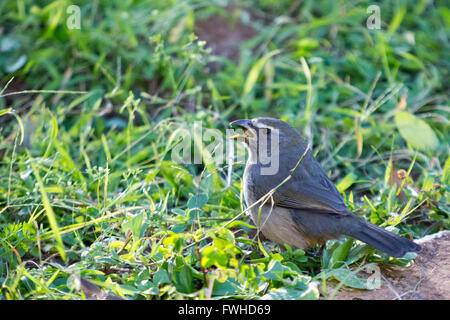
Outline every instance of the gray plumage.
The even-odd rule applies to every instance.
[[[325,173],[318,162],[309,150],[288,181],[276,190],[269,201],[259,210],[259,204],[251,209],[252,220],[260,227],[264,236],[280,245],[286,244],[300,248],[307,248],[341,236],[347,235],[364,242],[381,251],[395,257],[402,257],[406,253],[411,251],[416,252],[420,251],[420,246],[413,242],[377,226],[350,212],[345,204],[341,195]],[[285,178],[289,176],[307,147],[307,143],[295,129],[285,122],[271,118],[258,118],[251,120],[239,120],[231,123],[246,129],[244,141],[250,153],[244,173],[243,181],[245,202],[250,206],[280,184]],[[259,160],[259,141],[262,141],[261,131],[269,138],[264,141],[269,141],[268,151],[272,147],[279,148],[279,168],[277,173],[272,175],[261,174],[261,169],[273,165],[272,163],[263,164]],[[278,133],[278,145],[271,145],[270,138],[270,134]]]

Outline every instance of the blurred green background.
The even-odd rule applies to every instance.
[[[313,143],[314,152],[352,210],[375,223],[415,239],[449,228],[449,120],[450,10],[446,1],[319,1],[135,0],[47,1],[16,0],[0,2],[0,299],[81,299],[89,296],[77,284],[79,274],[105,291],[129,299],[191,299],[196,298],[289,299],[333,297],[326,285],[331,281],[355,288],[368,289],[357,271],[371,264],[408,266],[415,255],[393,259],[358,242],[344,239],[329,242],[322,255],[292,248],[282,251],[272,243],[258,241],[254,227],[244,213],[240,183],[244,163],[236,163],[230,176],[228,164],[211,162],[207,151],[202,153],[202,164],[176,164],[170,159],[178,130],[200,120],[204,128],[217,128],[224,134],[231,119],[269,116],[288,121]],[[379,7],[380,29],[368,28],[367,22],[375,13],[367,9],[375,4]],[[204,148],[208,141],[193,140],[193,148]]]

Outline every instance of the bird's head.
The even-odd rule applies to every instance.
[[[287,123],[281,120],[273,118],[255,118],[249,120],[245,119],[233,121],[230,124],[234,126],[238,126],[244,129],[244,135],[236,135],[232,138],[242,139],[250,154],[249,160],[259,163],[264,163],[263,157],[273,157],[281,154],[282,155],[290,152],[296,154],[306,147],[306,143],[297,130]]]

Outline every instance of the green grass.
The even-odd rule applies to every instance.
[[[288,248],[284,251],[269,242],[258,242],[249,218],[245,215],[241,187],[243,163],[234,163],[230,186],[228,182],[228,164],[213,164],[203,152],[203,164],[178,164],[170,161],[177,128],[188,128],[195,121],[201,121],[204,128],[217,128],[223,133],[232,119],[262,116],[278,117],[298,128],[311,141],[314,153],[344,196],[349,208],[373,222],[415,239],[450,227],[448,202],[450,187],[449,128],[450,12],[444,1],[388,1],[381,4],[381,30],[366,29],[368,1],[304,1],[297,7],[291,7],[293,1],[188,1],[98,0],[77,2],[81,9],[81,30],[69,30],[66,25],[68,1],[42,1],[20,0],[0,3],[0,192],[0,299],[81,299],[85,295],[72,283],[76,274],[95,283],[105,291],[130,299],[261,299],[316,299],[320,290],[325,297],[332,297],[331,283],[365,289],[356,272],[374,265],[409,265],[414,255],[401,259],[391,258],[361,243],[342,239],[329,242],[322,255]],[[232,25],[245,20],[255,31],[255,37],[239,43],[240,59],[236,62],[212,54],[195,36],[197,22],[215,14],[223,17]],[[193,147],[201,148],[201,140],[193,140]]]

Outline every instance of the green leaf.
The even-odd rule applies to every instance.
[[[203,207],[207,202],[208,201],[208,197],[206,194],[202,193],[195,195],[188,200],[187,205],[189,209],[194,209]]]
[[[167,271],[163,269],[159,269],[153,276],[153,283],[156,285],[167,283],[170,283],[170,280],[169,275]]]
[[[48,193],[63,193],[64,191],[64,189],[59,185],[51,185],[53,186],[49,186],[45,187],[45,191]]]
[[[210,268],[216,261],[217,258],[216,249],[210,246],[208,246],[202,250],[202,256],[201,263],[202,267]]]
[[[174,213],[176,215],[180,216],[184,216],[186,215],[186,211],[183,210],[179,208],[175,208],[171,210],[173,214]]]
[[[232,278],[228,278],[227,280],[223,282],[217,281],[214,282],[213,291],[213,295],[216,296],[232,295],[237,294],[241,291],[240,288],[240,283],[236,280]]]
[[[360,244],[351,249],[347,256],[347,260],[346,261],[348,265],[352,265],[351,264],[356,262],[365,256],[373,252],[375,249],[365,244]]]
[[[450,156],[448,157],[447,157],[443,170],[443,172],[441,182],[442,185],[449,185],[450,183]]]
[[[133,236],[136,240],[140,238],[140,233],[142,225],[145,212],[142,212],[131,219],[122,224],[122,229],[124,232],[128,230],[132,231]]]
[[[434,181],[433,177],[429,176],[423,181],[422,188],[422,190],[426,192],[428,192],[432,190],[434,185]]]
[[[12,108],[8,108],[4,109],[0,109],[0,116],[2,116],[2,115],[10,113],[12,110]]]
[[[298,290],[293,288],[281,288],[273,290],[261,297],[261,300],[314,300],[318,299],[319,295],[318,289],[314,284],[310,284],[307,290],[303,291]]]
[[[283,278],[284,271],[289,268],[284,267],[278,260],[272,260],[269,264],[268,269],[269,270],[260,275],[269,280],[282,280]]]
[[[185,265],[181,270],[180,272],[175,273],[175,281],[177,290],[184,293],[192,293],[194,290],[194,286],[192,273],[189,267]]]
[[[357,272],[344,268],[331,271],[332,276],[334,276],[337,280],[341,282],[345,285],[353,288],[371,290],[377,288],[381,286],[381,279],[373,279],[367,278],[369,279],[360,278],[357,276]]]
[[[244,85],[243,94],[243,98],[245,97],[252,91],[262,69],[269,58],[281,52],[279,51],[281,50],[274,50],[261,58],[253,65],[248,75]]]
[[[439,141],[434,132],[431,128],[426,122],[421,119],[410,113],[405,111],[402,111],[395,114],[395,122],[398,129],[403,138],[409,143],[412,147],[422,151],[431,151],[436,149],[439,145]]]
[[[223,251],[221,250],[217,250],[216,261],[216,265],[219,267],[226,268],[227,266],[228,258],[227,254]]]
[[[322,261],[322,266],[325,270],[326,269],[330,267],[330,262],[332,255],[332,254],[334,251],[339,245],[339,243],[337,241],[333,240],[328,243],[326,248],[323,251],[321,259]]]
[[[329,266],[334,269],[339,267],[342,266],[346,259],[348,255],[348,253],[352,245],[353,241],[353,239],[349,239],[337,247],[333,252],[329,261]]]
[[[339,192],[342,192],[349,188],[356,180],[357,176],[353,173],[349,173],[341,180],[340,181],[336,186]]]

